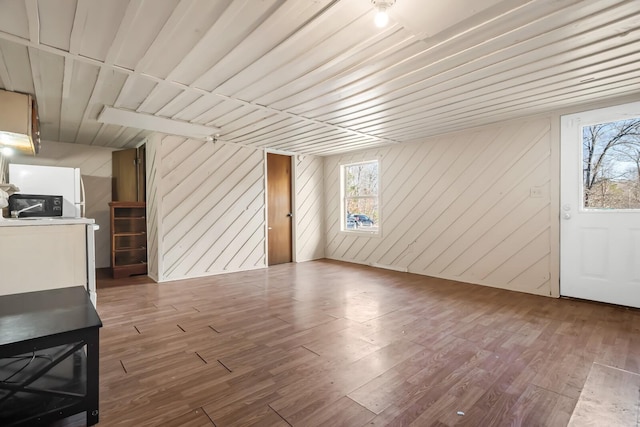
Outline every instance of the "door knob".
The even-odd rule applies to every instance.
[[[268,230],[272,230],[272,227],[268,227]]]
[[[561,216],[566,220],[567,220],[571,218],[571,214],[567,212],[566,212]]]
[[[291,218],[292,216],[293,218],[293,213],[289,212],[291,213],[288,213],[287,216]]]

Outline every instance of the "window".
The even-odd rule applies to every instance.
[[[610,122],[594,124],[582,127],[583,153],[583,208],[588,209],[640,209],[640,118],[633,118]]]
[[[341,165],[342,194],[341,231],[375,234],[379,234],[380,230],[379,185],[379,161],[371,161],[359,163]]]

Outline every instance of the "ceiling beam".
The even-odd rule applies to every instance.
[[[4,84],[4,88],[9,91],[14,91],[14,87],[10,77],[8,69],[1,50],[0,51],[0,79],[3,83]]]
[[[188,0],[181,0],[165,23],[158,35],[147,49],[145,53],[135,65],[134,69],[125,82],[113,106],[119,108],[122,104],[122,100],[126,98],[131,92],[136,82],[136,78],[142,75],[141,70],[147,68],[150,63],[159,56],[164,54],[163,50],[173,36],[176,31],[179,31],[180,27],[190,9],[194,6],[195,2]],[[128,7],[127,14],[130,11]]]
[[[181,121],[174,120],[163,117],[110,107],[104,107],[97,120],[103,123],[114,124],[131,128],[138,128],[163,133],[185,136],[194,139],[201,139],[212,136],[220,131],[218,128],[212,127]]]
[[[89,8],[87,0],[79,0],[77,4],[74,19],[70,36],[69,48],[69,52],[74,55],[78,55],[80,48]],[[62,96],[63,100],[68,99],[71,92],[73,69],[74,62],[73,58],[65,57],[64,60],[64,66]]]
[[[40,43],[40,27],[39,14],[37,0],[26,0],[25,4],[27,15],[28,22],[29,36],[31,42],[38,44]]]
[[[97,101],[98,96],[101,92],[109,69],[113,70],[113,65],[125,42],[133,26],[133,22],[140,12],[144,0],[133,0],[128,5],[113,42],[110,47],[105,58],[104,66],[96,65],[100,67],[97,79],[83,115],[78,131],[79,134],[81,126],[89,120],[89,115]],[[74,21],[74,29],[84,27],[84,23],[88,12],[87,0],[80,0],[76,14],[77,21]],[[90,143],[91,146],[97,141],[104,131],[106,125],[102,123],[100,128]],[[77,47],[75,52],[71,51],[74,55],[78,56]],[[69,58],[65,58],[66,61],[72,61]]]
[[[216,26],[217,22],[228,22],[233,22],[233,17],[241,11],[245,6],[247,0],[233,2],[225,9],[222,15],[216,23],[213,24],[203,35],[200,39],[184,56],[183,61],[192,56],[195,56],[194,52],[198,52],[201,47],[206,44],[206,40],[209,38],[210,34],[217,30]],[[146,110],[148,106],[160,92],[160,86],[156,86],[152,90],[149,95],[140,105],[137,110],[139,112]],[[166,77],[171,80],[175,79],[179,66],[172,69]],[[137,68],[141,67],[139,62],[136,67]],[[152,51],[153,45],[148,49]],[[173,13],[171,17],[168,23],[173,17]],[[174,31],[172,27],[170,31]]]
[[[99,67],[103,70],[110,70],[120,72],[130,76],[140,77],[154,82],[158,84],[170,86],[178,88],[184,91],[188,91],[206,97],[215,97],[239,104],[253,107],[253,108],[293,118],[334,129],[340,130],[350,134],[363,136],[368,138],[372,138],[378,142],[395,143],[399,141],[368,134],[351,129],[280,110],[220,94],[213,93],[203,89],[183,84],[182,83],[158,77],[112,64],[109,64],[103,61],[76,54],[54,47],[33,42],[5,32],[0,31],[0,38],[12,42],[35,49]]]
[[[136,19],[141,13],[144,0],[131,0],[128,4],[123,18],[122,19],[113,42],[110,47],[105,58],[105,64],[114,64],[120,53],[127,42],[131,34],[134,27],[134,23]]]
[[[64,62],[63,78],[62,87],[62,99],[68,99],[71,93],[72,78],[73,72],[73,59],[67,58],[63,58]]]
[[[46,104],[47,103],[43,102],[45,98],[43,85],[42,80],[40,61],[40,51],[35,47],[29,47],[27,50],[29,59],[32,78],[35,94],[36,100],[41,100],[38,104],[38,109],[40,113],[40,116],[46,116]]]
[[[74,55],[78,55],[80,50],[83,35],[89,10],[89,4],[88,0],[78,0],[71,31],[69,45],[69,52]],[[64,57],[64,63],[62,93],[63,101],[69,98],[71,93],[74,59],[70,57]]]
[[[40,45],[40,26],[37,0],[26,0],[25,5],[27,17],[29,34],[29,41],[31,45],[27,50],[29,58],[32,77],[36,99],[41,100],[38,106],[42,116],[46,115],[46,108],[44,100],[44,91],[40,66],[40,52],[37,50]]]

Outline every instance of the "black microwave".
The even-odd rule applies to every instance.
[[[62,216],[63,202],[63,197],[55,195],[43,195],[19,194],[14,194],[9,197],[9,211],[12,217],[16,218],[27,217],[47,217]]]

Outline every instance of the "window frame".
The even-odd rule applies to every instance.
[[[585,207],[584,160],[585,162],[583,141],[584,129],[587,127],[603,124],[608,124],[635,118],[640,118],[635,115],[629,115],[618,112],[617,113],[611,112],[602,113],[600,110],[593,110],[586,113],[597,113],[597,116],[586,119],[578,119],[576,133],[577,131],[580,147],[579,189],[578,208],[581,213],[590,214],[625,213],[636,213],[640,212],[640,208],[616,208],[594,207]]]
[[[382,163],[380,158],[372,158],[364,160],[344,162],[339,164],[340,172],[340,215],[339,232],[348,235],[356,235],[370,237],[382,237],[382,200],[381,196],[382,190]],[[347,167],[370,163],[376,163],[377,167],[378,190],[376,195],[378,212],[377,226],[375,230],[369,231],[363,228],[353,229],[347,229],[346,226],[347,211],[346,178]],[[351,199],[366,199],[375,198],[372,196],[356,196],[347,198]]]

